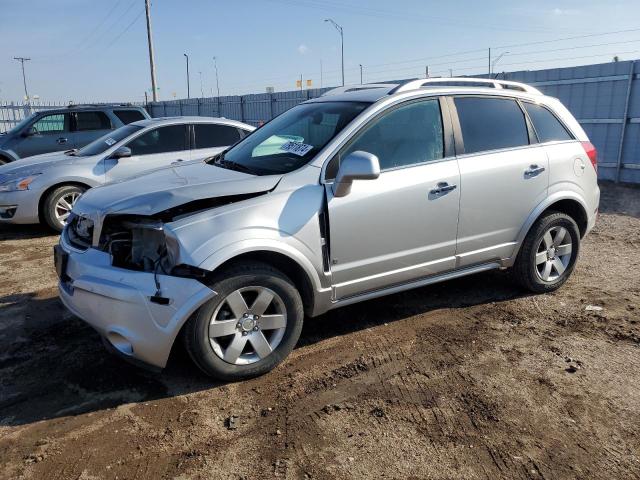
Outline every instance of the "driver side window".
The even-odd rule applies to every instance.
[[[130,148],[133,156],[155,154],[187,150],[186,143],[186,125],[172,125],[168,126],[162,127],[146,132],[130,142],[126,146]]]
[[[66,131],[68,131],[68,115],[64,114],[54,114],[50,115],[46,115],[42,117],[33,124],[31,128],[31,132],[36,134],[59,133]]]
[[[374,120],[356,135],[354,139],[335,157],[331,161],[326,170],[326,178],[331,179],[335,178],[341,159],[353,152],[360,150],[376,155],[379,159],[381,171],[418,164],[434,160],[442,159],[444,154],[443,128],[439,102],[436,98],[402,105]]]

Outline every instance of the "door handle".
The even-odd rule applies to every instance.
[[[439,182],[429,193],[432,195],[442,195],[454,190],[457,186],[458,185],[450,185],[446,182]]]
[[[59,137],[56,141],[59,145],[66,144],[67,142],[67,138],[63,137]]]
[[[535,165],[530,165],[528,169],[524,172],[526,178],[529,178],[534,177],[545,171],[545,167],[538,167],[540,166],[533,164]]]

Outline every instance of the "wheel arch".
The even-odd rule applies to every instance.
[[[255,261],[267,264],[281,271],[290,278],[300,293],[306,314],[312,316],[316,302],[316,293],[320,286],[320,280],[314,272],[313,267],[309,261],[298,258],[289,253],[273,248],[257,248],[259,249],[237,251],[214,261],[209,259],[199,267],[212,272],[208,275],[212,277],[227,268],[239,262]]]
[[[517,238],[517,248],[511,258],[511,264],[515,261],[525,238],[534,224],[541,216],[550,211],[565,213],[575,220],[579,228],[581,239],[586,234],[588,226],[587,204],[576,194],[572,192],[562,192],[549,197],[532,211],[522,228]]]
[[[38,201],[38,216],[41,223],[44,223],[43,211],[46,200],[50,193],[56,189],[65,186],[78,186],[89,190],[92,186],[86,183],[79,181],[71,180],[69,181],[64,181],[56,183],[48,187],[42,192]]]

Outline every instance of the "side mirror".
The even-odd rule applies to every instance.
[[[37,132],[34,127],[30,127],[29,129],[23,130],[21,134],[20,135],[25,138],[35,135]]]
[[[373,180],[378,178],[380,174],[380,169],[378,157],[370,153],[362,151],[355,151],[346,156],[341,162],[336,178],[332,186],[334,197],[344,197],[350,193],[352,184],[354,180]]]
[[[132,152],[130,148],[129,147],[122,146],[118,148],[111,154],[110,158],[115,159],[130,157],[132,156]]]

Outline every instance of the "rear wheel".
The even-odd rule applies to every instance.
[[[47,224],[53,229],[59,232],[63,229],[74,205],[77,200],[87,189],[77,185],[64,185],[55,189],[48,194],[43,205],[43,217]]]
[[[540,293],[552,291],[560,287],[568,278],[574,269],[580,246],[580,234],[576,222],[569,216],[563,213],[551,212],[540,217],[532,227],[524,241],[514,267],[514,275],[518,282],[524,287],[533,292]]]
[[[265,264],[257,263],[244,263],[223,271],[210,286],[218,295],[202,306],[189,321],[185,327],[184,338],[186,348],[194,362],[208,375],[223,380],[239,380],[256,376],[268,372],[286,358],[296,344],[301,332],[304,317],[302,300],[292,281],[282,273]]]

